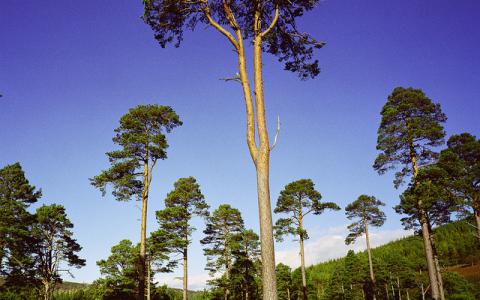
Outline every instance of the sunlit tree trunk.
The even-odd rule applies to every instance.
[[[376,293],[376,282],[373,269],[373,264],[372,259],[370,242],[369,238],[368,223],[365,217],[364,219],[365,233],[367,249],[369,264],[370,275],[372,283],[373,289],[373,299],[375,300],[376,298],[375,291]]]
[[[145,300],[146,267],[146,229],[147,215],[148,195],[151,173],[150,175],[148,152],[148,147],[146,153],[146,158],[144,162],[143,182],[142,201],[141,229],[140,249],[139,260],[139,281],[138,300]]]
[[[306,276],[305,265],[304,244],[304,239],[303,234],[300,234],[299,241],[300,239],[300,248],[301,266],[302,284],[302,288],[303,300],[307,300],[307,293]],[[300,208],[298,219],[299,219],[299,228],[300,232],[303,232],[303,219],[302,208]]]
[[[188,271],[187,262],[188,254],[188,250],[185,248],[183,251],[183,299],[186,300],[188,299]]]

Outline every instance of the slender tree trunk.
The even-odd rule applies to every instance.
[[[427,217],[425,216],[425,212],[422,212],[421,222],[423,240],[424,244],[425,255],[427,263],[427,267],[430,281],[431,292],[433,300],[440,300],[440,293],[438,283],[436,268],[434,261],[433,252],[431,241],[429,235],[429,229]]]
[[[147,293],[146,297],[148,299],[146,300],[150,300],[151,298],[151,263],[149,259],[147,259]]]
[[[443,287],[443,281],[441,273],[441,268],[439,263],[438,256],[435,245],[435,242],[431,226],[429,225],[429,232],[430,242],[432,249],[433,258],[435,266],[439,291],[440,295],[440,299],[443,300],[445,299]]]
[[[188,251],[186,247],[183,251],[183,300],[187,300],[188,298],[188,269],[187,265]]]
[[[290,300],[290,290],[287,286],[287,300]]]
[[[364,219],[365,233],[367,249],[369,264],[370,275],[372,283],[373,291],[373,299],[375,300],[376,298],[375,291],[376,293],[376,282],[373,269],[373,265],[371,251],[369,236],[368,227],[368,223],[365,217]]]
[[[228,266],[226,270],[226,275],[227,285],[225,289],[225,292],[224,299],[227,300],[229,299],[230,291],[229,286],[230,284],[229,279],[230,281],[230,273],[229,275],[230,271]]]
[[[144,179],[143,182],[144,183],[142,195],[142,206],[141,229],[140,251],[139,260],[139,283],[138,300],[145,300],[146,266],[146,235],[147,213],[148,195],[149,185],[149,181],[150,173],[149,175],[148,152],[147,148],[147,159],[144,163],[144,171],[143,175]]]
[[[303,213],[302,211],[301,200],[298,215],[299,225],[299,229],[301,233],[299,237],[300,243],[300,251],[301,265],[302,285],[303,300],[307,300],[307,290],[306,279],[305,262],[304,245],[303,228]]]

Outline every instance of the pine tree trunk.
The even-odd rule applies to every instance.
[[[183,251],[183,300],[187,300],[188,298],[188,275],[187,260],[188,252],[186,248]]]
[[[368,223],[366,219],[364,218],[365,233],[367,249],[369,263],[370,275],[372,283],[373,291],[373,300],[377,299],[376,298],[375,294],[376,290],[376,282],[373,269],[373,265],[371,251],[369,236],[368,227]]]
[[[277,295],[274,246],[273,233],[272,212],[270,200],[269,179],[269,171],[270,147],[265,115],[262,67],[262,38],[257,36],[254,40],[254,87],[259,145],[256,158],[257,186],[260,225],[261,247],[262,269],[263,299],[273,300],[277,300]],[[259,17],[260,13],[258,10],[255,17]]]
[[[431,226],[429,224],[429,233],[430,241],[432,249],[433,257],[435,265],[436,272],[438,285],[440,295],[440,299],[443,300],[445,299],[443,287],[443,282],[441,272],[441,270],[436,249],[435,242]]]
[[[151,267],[150,260],[147,259],[146,263],[147,267],[147,292],[146,299],[149,300],[151,299]]]
[[[303,237],[300,237],[300,248],[301,266],[302,282],[302,286],[303,300],[307,300],[307,293],[306,278],[305,265],[304,246],[304,242]]]
[[[427,263],[427,267],[430,281],[430,285],[431,289],[432,299],[436,300],[440,300],[440,294],[437,277],[436,268],[433,255],[433,251],[430,238],[428,222],[425,212],[421,211],[422,214],[420,222],[421,223],[423,240],[424,244],[425,255]]]
[[[139,260],[139,281],[138,300],[145,300],[146,266],[146,233],[147,211],[148,198],[149,180],[149,171],[148,156],[147,160],[144,164],[143,182],[142,203],[141,231],[140,249]],[[148,148],[147,150],[147,157],[148,155]]]

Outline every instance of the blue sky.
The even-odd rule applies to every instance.
[[[76,281],[90,282],[99,276],[95,261],[107,257],[111,247],[123,238],[139,241],[139,203],[118,203],[110,196],[103,197],[87,180],[109,166],[104,153],[113,149],[111,138],[120,117],[131,107],[145,103],[155,103],[173,106],[185,124],[168,135],[169,144],[168,159],[156,165],[149,205],[149,230],[155,230],[154,211],[162,208],[164,198],[179,177],[193,176],[197,178],[209,204],[214,208],[225,202],[241,210],[247,226],[258,231],[255,174],[245,142],[245,114],[240,85],[218,80],[236,73],[235,56],[227,42],[216,32],[200,26],[194,33],[187,32],[182,47],[162,49],[155,41],[149,27],[142,23],[142,1],[28,1],[5,0],[0,2],[0,92],[5,96],[0,99],[0,166],[20,161],[31,183],[42,189],[44,196],[39,204],[56,202],[64,205],[75,226],[75,235],[83,248],[81,255],[87,259],[87,266],[74,272]],[[371,167],[377,153],[375,147],[381,107],[395,86],[421,87],[431,99],[440,103],[448,118],[446,129],[448,135],[467,131],[479,136],[480,88],[480,3],[476,1],[354,1],[326,0],[300,21],[301,28],[328,44],[316,54],[323,70],[318,78],[302,83],[295,75],[285,72],[275,58],[266,55],[264,67],[267,116],[272,137],[276,126],[276,118],[279,114],[283,125],[271,161],[271,188],[273,205],[283,185],[300,178],[312,178],[325,201],[335,201],[343,207],[363,193],[374,195],[387,203],[388,222],[377,233],[380,241],[385,241],[402,234],[399,218],[390,208],[398,202],[398,192],[392,185],[393,173],[379,177]],[[347,222],[342,212],[310,217],[312,263],[336,255],[343,255],[347,249],[339,244],[329,256],[321,249],[331,247],[329,237],[340,237]],[[202,237],[203,223],[196,219],[197,229],[190,254],[190,273],[197,278],[192,287],[200,287],[204,278],[204,260],[198,240]],[[297,244],[288,241],[276,245],[279,253],[297,253]],[[160,282],[178,284],[173,275],[159,277]]]

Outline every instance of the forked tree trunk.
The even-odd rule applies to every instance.
[[[373,269],[373,265],[371,251],[370,242],[369,240],[368,223],[365,217],[364,219],[365,233],[367,249],[369,263],[370,277],[372,282],[373,294],[373,300],[376,300],[376,294],[375,296],[376,288],[376,282]]]
[[[183,251],[183,300],[187,300],[188,298],[188,271],[187,262],[188,254],[188,250],[185,248]]]
[[[228,1],[223,1],[225,16],[235,33],[235,37],[212,18],[207,4],[205,8],[205,15],[211,25],[226,37],[234,46],[238,56],[238,64],[240,81],[242,85],[246,109],[247,121],[247,143],[251,157],[256,169],[260,232],[262,268],[262,286],[263,300],[277,300],[273,230],[269,185],[269,169],[270,147],[266,123],[263,85],[262,64],[262,47],[263,37],[271,30],[278,20],[278,8],[276,12],[276,16],[268,28],[262,32],[262,16],[258,1],[256,5],[253,25],[254,29],[253,47],[254,87],[255,102],[253,101],[251,89],[247,71],[243,32],[236,21]],[[256,142],[255,127],[257,126],[259,147]]]

